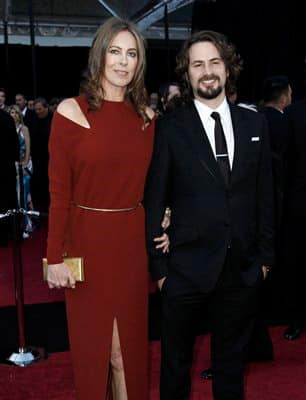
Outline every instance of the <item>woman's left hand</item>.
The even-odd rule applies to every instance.
[[[154,237],[154,242],[155,242],[159,243],[154,247],[157,249],[162,249],[163,254],[164,253],[168,253],[169,251],[169,244],[170,246],[169,236],[165,233],[163,233],[163,235],[159,237],[155,238]]]

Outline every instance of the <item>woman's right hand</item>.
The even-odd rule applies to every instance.
[[[47,281],[48,285],[50,289],[56,288],[60,289],[61,288],[75,288],[75,284],[76,284],[75,280],[72,275],[70,268],[64,263],[59,263],[61,264],[48,264]]]

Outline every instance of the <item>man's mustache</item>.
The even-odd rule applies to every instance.
[[[219,80],[219,77],[215,75],[203,75],[199,80],[198,82],[200,83],[207,80],[211,80],[214,79]]]

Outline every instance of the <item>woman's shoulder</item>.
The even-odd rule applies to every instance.
[[[80,104],[81,104],[81,98],[79,97],[71,97],[73,98],[68,98],[64,100],[58,105],[57,110],[57,114],[58,114],[64,117],[68,120],[81,126],[86,128],[90,128],[90,126]]]

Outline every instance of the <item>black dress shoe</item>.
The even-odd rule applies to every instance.
[[[200,375],[200,377],[206,380],[211,380],[213,376],[213,373],[211,368],[206,368],[208,369],[203,370]]]
[[[298,339],[303,331],[304,330],[300,327],[296,326],[290,326],[285,330],[284,334],[284,338],[288,340],[294,340]]]

